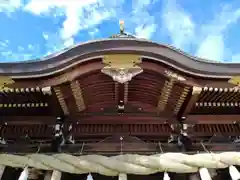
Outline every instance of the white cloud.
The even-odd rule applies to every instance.
[[[37,55],[40,55],[40,50],[39,46],[35,45],[34,47],[32,44],[29,44],[27,47],[17,46],[15,51],[10,48],[11,46],[10,42],[7,40],[3,40],[5,41],[0,41],[0,48],[1,56],[6,58],[7,61],[22,61],[31,59],[35,59],[36,54]],[[2,58],[1,61],[4,61]]]
[[[28,4],[26,5],[25,9],[35,14],[39,15],[51,12],[52,8],[62,8],[65,13],[66,19],[63,23],[61,31],[61,35],[63,39],[67,39],[72,37],[74,36],[81,30],[89,28],[101,23],[102,21],[111,17],[115,15],[114,12],[114,7],[109,8],[105,8],[106,3],[105,5],[102,1],[98,0],[83,0],[85,1],[74,0],[68,1],[70,0],[61,0],[63,1],[55,0],[50,0],[46,1],[38,0],[33,0]]]
[[[73,38],[69,38],[68,40],[64,40],[60,38],[59,39],[59,34],[58,32],[54,33],[45,32],[43,33],[43,37],[45,40],[45,46],[48,52],[44,55],[49,55],[53,53],[55,53],[67,47],[72,45],[74,42]]]
[[[48,33],[44,32],[43,31],[43,35],[42,33],[44,39],[47,40],[49,39],[49,37]]]
[[[154,2],[151,0],[147,0],[143,1],[139,0],[133,0],[133,10],[130,14],[131,17],[122,13],[122,5],[124,2],[124,0],[87,0],[83,1],[75,0],[61,0],[63,1],[55,0],[50,0],[46,1],[38,0],[32,0],[25,6],[25,10],[38,15],[48,15],[53,13],[56,16],[62,16],[63,11],[66,18],[64,22],[63,21],[62,27],[59,31],[60,36],[62,40],[61,43],[65,46],[69,46],[74,43],[73,38],[82,30],[89,29],[89,35],[93,38],[99,31],[95,26],[102,23],[105,20],[112,18],[121,18],[116,16],[118,14],[123,14],[123,19],[128,19],[127,23],[137,36],[145,38],[151,38],[157,27],[156,23],[154,21],[154,17],[148,13],[147,8]],[[44,39],[49,40],[49,35],[43,34]],[[56,9],[61,9],[61,11],[56,11]],[[57,45],[58,48],[63,46]],[[61,12],[60,14],[55,13],[57,12]],[[56,47],[51,49],[56,50]]]
[[[62,16],[64,12],[66,18],[62,25],[62,26],[59,30],[59,34],[62,40],[59,40],[65,47],[73,45],[74,41],[74,37],[82,30],[92,28],[101,23],[103,21],[115,17],[116,15],[117,6],[124,2],[123,0],[118,1],[112,0],[111,1],[107,0],[86,0],[82,1],[76,0],[50,0],[46,1],[38,0],[32,0],[25,6],[25,10],[38,15],[52,14],[55,16]],[[62,45],[55,44],[56,48],[51,48],[55,51],[57,47],[62,47]],[[50,38],[45,35],[43,35],[45,39]],[[93,35],[93,32],[89,34]],[[97,33],[96,30],[94,33]]]
[[[206,24],[198,24],[192,19],[190,14],[183,10],[179,4],[175,4],[178,1],[168,0],[163,8],[163,15],[162,13],[163,21],[163,26],[165,26],[167,30],[166,32],[170,37],[174,46],[183,50],[187,50],[193,46],[197,48],[195,55],[203,58],[221,61],[225,58],[227,53],[224,42],[225,36],[226,31],[235,23],[239,20],[240,16],[240,9],[232,9],[231,6],[226,5],[221,7],[223,8],[219,11],[216,11],[216,16]]]
[[[91,36],[92,40],[98,32],[99,34],[99,29],[97,28],[92,29],[94,30],[89,30],[89,35]]]
[[[119,19],[125,20],[126,31],[135,34],[137,37],[151,39],[156,35],[156,31],[163,33],[164,38],[170,37],[172,45],[185,51],[190,52],[195,51],[195,55],[202,58],[217,60],[222,60],[231,55],[231,52],[224,43],[227,31],[240,19],[240,8],[238,9],[228,5],[222,5],[220,10],[216,10],[216,15],[204,24],[199,24],[186,9],[184,9],[179,5],[177,0],[165,0],[163,4],[161,13],[151,9],[156,8],[155,3],[163,1],[155,0],[132,0],[132,9],[126,11],[124,4],[124,0],[86,0],[82,1],[78,0],[30,0],[27,4],[23,4],[23,0],[0,0],[0,11],[10,14],[20,7],[23,10],[31,13],[37,16],[52,16],[54,21],[56,16],[66,17],[56,33],[43,32],[42,36],[46,43],[44,48],[47,48],[47,55],[76,44],[74,40],[81,30],[88,30],[88,34],[93,40],[100,31],[98,25],[104,21],[110,19],[116,21],[116,26]],[[239,58],[239,54],[232,55],[232,62]],[[30,45],[26,48],[27,52],[35,48],[34,45]],[[21,48],[19,50],[22,58],[29,57],[29,55],[25,56]],[[0,46],[2,47],[6,46],[7,42],[1,41]],[[9,54],[8,50],[5,54]]]
[[[14,12],[14,11],[22,6],[22,0],[0,0],[0,12],[4,12],[9,15],[10,15],[10,13]]]
[[[76,35],[80,30],[87,29],[95,26],[96,25],[101,23],[102,21],[112,17],[113,15],[114,17],[114,12],[110,10],[103,9],[98,11],[94,8],[93,9],[89,9],[87,16],[82,12],[84,12],[84,10],[78,11],[80,10],[76,9],[68,8],[66,14],[67,18],[64,22],[63,25],[63,29],[61,30],[61,34],[63,39],[67,39],[71,37]],[[82,13],[83,14],[77,15],[80,13]]]
[[[142,38],[151,39],[157,28],[157,23],[151,8],[158,0],[132,0],[132,12],[126,14],[123,19],[126,19],[126,29],[131,32],[138,37]]]
[[[68,38],[66,41],[65,39],[64,46],[67,47],[74,45],[74,39],[72,38]]]
[[[76,0],[50,0],[46,1],[38,0],[31,0],[23,6],[20,0],[12,0],[12,6],[16,8],[22,8],[22,10],[29,12],[37,16],[51,16],[55,17],[60,16],[65,16],[66,17],[59,29],[55,34],[47,32],[43,32],[42,36],[45,40],[46,43],[45,46],[48,50],[47,55],[70,46],[74,44],[74,38],[78,35],[80,31],[88,29],[89,30],[89,34],[93,39],[99,31],[99,29],[95,27],[104,21],[112,18],[117,20],[116,18],[120,19],[121,18],[116,16],[119,15],[123,17],[123,19],[127,19],[127,23],[130,30],[139,37],[146,38],[151,38],[157,27],[154,17],[148,12],[148,8],[158,0],[147,0],[143,1],[139,0],[132,0],[133,6],[132,12],[126,14],[123,6],[124,0],[86,0],[82,1]]]
[[[178,48],[182,48],[183,49],[191,42],[195,35],[195,24],[192,19],[190,15],[186,12],[177,4],[176,5],[176,1],[170,0],[164,5],[162,13],[163,27],[167,29],[167,33],[170,37],[174,46]]]
[[[137,37],[142,38],[150,39],[152,35],[156,30],[157,26],[156,24],[149,24],[151,25],[147,25],[143,26],[145,25],[140,25],[135,28],[135,33]]]
[[[4,41],[0,41],[0,49],[3,48],[4,48],[8,47],[9,41],[7,40],[2,40]]]
[[[222,60],[222,59],[224,56],[224,40],[222,35],[209,35],[200,43],[196,53],[196,56],[207,59],[214,60]]]
[[[135,9],[142,9],[152,4],[154,2],[151,0],[132,0],[132,4],[134,8],[135,6]]]
[[[224,42],[225,40],[225,36],[229,28],[233,26],[240,18],[240,9],[237,9],[233,10],[228,6],[224,6],[221,12],[218,12],[215,18],[214,18],[212,22],[206,25],[202,25],[202,36],[206,35],[207,37],[202,39],[199,43],[199,48],[197,51],[196,55],[202,57],[206,57],[204,58],[215,60],[222,61],[229,57],[226,56],[228,52],[228,50]]]

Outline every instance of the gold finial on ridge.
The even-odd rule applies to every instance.
[[[124,34],[124,21],[122,20],[119,21],[120,30],[120,34]]]

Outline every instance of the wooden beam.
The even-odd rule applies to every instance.
[[[190,124],[225,124],[236,123],[240,123],[240,115],[188,115],[186,120],[185,123]]]
[[[162,117],[151,115],[145,115],[141,113],[137,114],[135,113],[131,115],[127,114],[117,114],[110,116],[112,115],[105,115],[87,116],[73,116],[69,117],[69,120],[79,120],[79,123],[85,122],[83,121],[87,119],[88,123],[101,123],[99,124],[106,122],[113,124],[121,123],[122,124],[129,124],[138,123],[139,120],[139,123],[145,122],[151,124],[151,122],[154,122],[160,124],[165,124],[167,120],[170,121],[172,120],[167,119],[170,117]],[[175,120],[176,119],[172,119],[173,123]]]
[[[81,64],[80,66],[79,66],[75,68],[70,70],[70,69],[64,73],[59,75],[56,75],[52,77],[46,79],[42,79],[39,81],[34,81],[37,85],[41,87],[50,86],[55,86],[66,82],[71,81],[83,75],[92,71],[101,70],[102,67],[103,69],[103,65],[100,60],[98,61],[94,61],[94,60],[90,63]],[[97,60],[96,58],[95,60]]]
[[[129,82],[125,82],[127,83],[124,83],[124,103],[126,104],[128,101],[128,92]]]
[[[192,90],[192,94],[189,101],[188,101],[187,105],[184,110],[182,114],[182,117],[186,117],[191,110],[195,105],[196,101],[197,101],[200,94],[202,92],[202,88],[201,87],[193,86]]]
[[[8,125],[35,125],[40,124],[38,125],[45,124],[55,124],[56,122],[56,117],[54,116],[1,116],[1,122],[7,122]]]
[[[144,123],[153,124],[164,124],[168,122],[173,122],[170,124],[175,124],[177,118],[173,118],[169,119],[169,117],[161,117],[151,114],[135,113],[131,115],[127,114],[101,115],[81,115],[71,116],[67,117],[70,123],[72,121],[74,122],[86,124],[109,123],[114,124],[131,124],[135,123],[140,124]],[[189,115],[185,122],[187,124],[223,124],[240,123],[240,115]],[[51,124],[55,122],[56,118],[57,117],[51,116],[1,116],[1,121],[3,122],[7,122],[13,124]]]
[[[126,103],[124,102],[124,98],[125,90],[124,92],[125,88],[125,83],[123,84],[118,83],[118,87],[117,85],[118,88],[117,93],[118,93],[117,97],[118,95],[118,100],[117,102],[118,106],[120,104]],[[121,100],[123,103],[120,103]]]
[[[123,109],[123,113],[124,111],[124,105],[127,103],[128,99],[128,85],[129,83],[127,82],[123,84],[121,84],[117,82],[115,82],[115,98],[116,104],[118,107],[119,108],[123,108],[122,111]]]
[[[69,153],[75,155],[79,155],[79,149],[83,149],[82,150],[83,155],[89,154],[93,154],[114,155],[119,154],[120,150],[120,143],[118,142],[114,143],[114,142],[109,143],[105,142],[100,143],[99,142],[95,143],[84,143],[86,144],[81,143],[70,145],[65,145],[61,147],[63,153]],[[149,154],[150,155],[157,153],[161,153],[159,147],[154,143],[132,142],[124,142],[122,149],[122,153],[126,153]],[[31,153],[35,153],[39,148],[39,144],[34,145],[27,145],[23,147],[22,145],[16,145],[11,148],[11,145],[0,145],[1,153],[15,153],[17,148],[19,149],[18,154],[23,155]],[[225,143],[204,143],[205,147],[210,151],[214,152],[237,151],[239,150],[240,146],[239,144]],[[179,148],[177,144],[161,143],[161,146],[164,152],[180,152]],[[200,143],[194,143],[190,151],[186,153],[191,154],[196,154],[196,152],[205,152],[205,151]],[[47,153],[51,152],[51,144],[41,144],[39,153]]]
[[[120,83],[116,82],[114,84],[114,91],[116,106],[119,102],[119,84]]]
[[[61,88],[59,87],[55,87],[53,88],[58,100],[61,107],[64,113],[64,115],[68,115],[69,113],[69,112],[66,102],[65,102],[63,93],[61,92]]]
[[[82,115],[68,116],[66,117],[68,121],[66,122],[74,122],[80,124],[140,124],[144,123],[149,124],[163,124],[167,123],[166,121],[170,122],[168,121],[176,122],[176,119],[172,118],[173,119],[169,119],[169,117],[160,117],[155,115],[157,114],[151,114],[135,113],[131,115],[127,114],[116,114],[112,115],[110,114],[100,115],[102,114],[94,115]],[[56,117],[52,116],[1,116],[1,121],[6,122],[9,124],[54,124],[56,120]]]
[[[172,89],[175,81],[176,80],[172,78],[171,77],[169,81],[165,81],[164,85],[161,92],[161,95],[160,95],[157,107],[157,114],[160,114],[163,110],[164,112],[164,110],[171,95]]]
[[[184,87],[184,88],[175,106],[174,110],[174,114],[177,115],[179,111],[182,106],[182,105],[184,102],[190,90],[190,88],[191,87],[188,86]]]
[[[74,98],[76,102],[77,108],[79,112],[83,111],[86,108],[83,96],[83,92],[82,91],[81,86],[78,80],[75,80],[71,82],[70,85]]]
[[[63,110],[60,104],[55,91],[54,91],[52,87],[52,94],[49,98],[51,99],[47,99],[50,101],[49,104],[50,107],[52,112],[52,115],[61,116],[65,115],[64,114]]]

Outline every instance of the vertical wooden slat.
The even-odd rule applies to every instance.
[[[167,104],[169,98],[171,94],[173,86],[175,81],[174,79],[170,79],[170,80],[165,82],[161,92],[161,95],[160,95],[157,107],[157,112],[158,114],[162,112],[162,110],[163,112]]]
[[[76,80],[71,82],[70,86],[72,90],[73,95],[76,102],[77,108],[79,112],[83,111],[86,108],[83,96],[83,94],[79,81]]]

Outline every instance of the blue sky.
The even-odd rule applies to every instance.
[[[13,61],[20,61],[40,58],[56,52],[64,48],[89,40],[109,37],[111,35],[118,32],[118,23],[120,19],[125,21],[126,31],[138,37],[146,38],[160,43],[172,45],[192,55],[217,61],[228,62],[240,62],[240,42],[239,38],[240,26],[240,1],[224,0],[153,0],[28,0],[0,0],[0,62]]]

